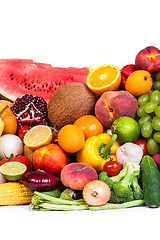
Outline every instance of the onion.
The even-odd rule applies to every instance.
[[[31,171],[25,174],[23,178],[23,183],[30,188],[35,191],[48,191],[53,190],[56,186],[58,182],[57,178],[52,174],[48,172],[42,171],[38,171],[39,170],[35,171]]]
[[[109,201],[111,195],[111,191],[108,185],[104,182],[100,180],[95,180],[88,183],[84,186],[82,194],[83,194],[83,198],[86,203],[91,206],[99,206],[103,205]]]
[[[10,158],[11,155],[16,156],[22,154],[23,154],[23,143],[21,139],[17,136],[13,134],[6,134],[2,136],[0,140],[0,159],[6,158]]]

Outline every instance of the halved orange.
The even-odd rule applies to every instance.
[[[107,91],[111,91],[116,90],[119,86],[121,82],[121,74],[120,69],[116,66],[109,64],[104,64],[106,65],[102,65],[92,70],[87,77],[86,82],[87,85],[90,90],[95,93],[100,95],[101,94]]]
[[[31,149],[34,150],[41,146],[46,145],[50,143],[51,143],[52,139],[52,132],[50,128],[48,126],[44,125],[37,125],[29,130],[25,135],[23,140],[25,145]]]

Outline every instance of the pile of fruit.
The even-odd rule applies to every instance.
[[[155,47],[151,46],[141,50],[136,56],[134,64],[129,64],[120,69],[116,66],[109,64],[103,65],[91,70],[87,68],[54,68],[48,64],[36,63],[31,60],[13,59],[0,59],[0,83],[0,92],[1,96],[0,107],[0,206],[29,204],[30,210],[96,210],[146,206],[153,208],[160,207],[160,79],[160,50]]]

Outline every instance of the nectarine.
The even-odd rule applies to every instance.
[[[153,46],[149,46],[141,50],[137,55],[135,59],[135,65],[138,70],[146,70],[150,72],[151,73],[159,72],[160,70],[160,50],[157,48]]]

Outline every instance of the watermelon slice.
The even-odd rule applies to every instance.
[[[13,101],[25,94],[28,93],[39,97],[43,97],[47,103],[48,103],[54,91],[56,91],[58,88],[67,83],[74,82],[86,83],[86,78],[90,71],[90,68],[86,67],[81,68],[77,68],[71,67],[67,68],[53,67],[49,64],[37,63],[32,60],[28,59],[0,59],[0,92],[1,98],[5,98]]]

